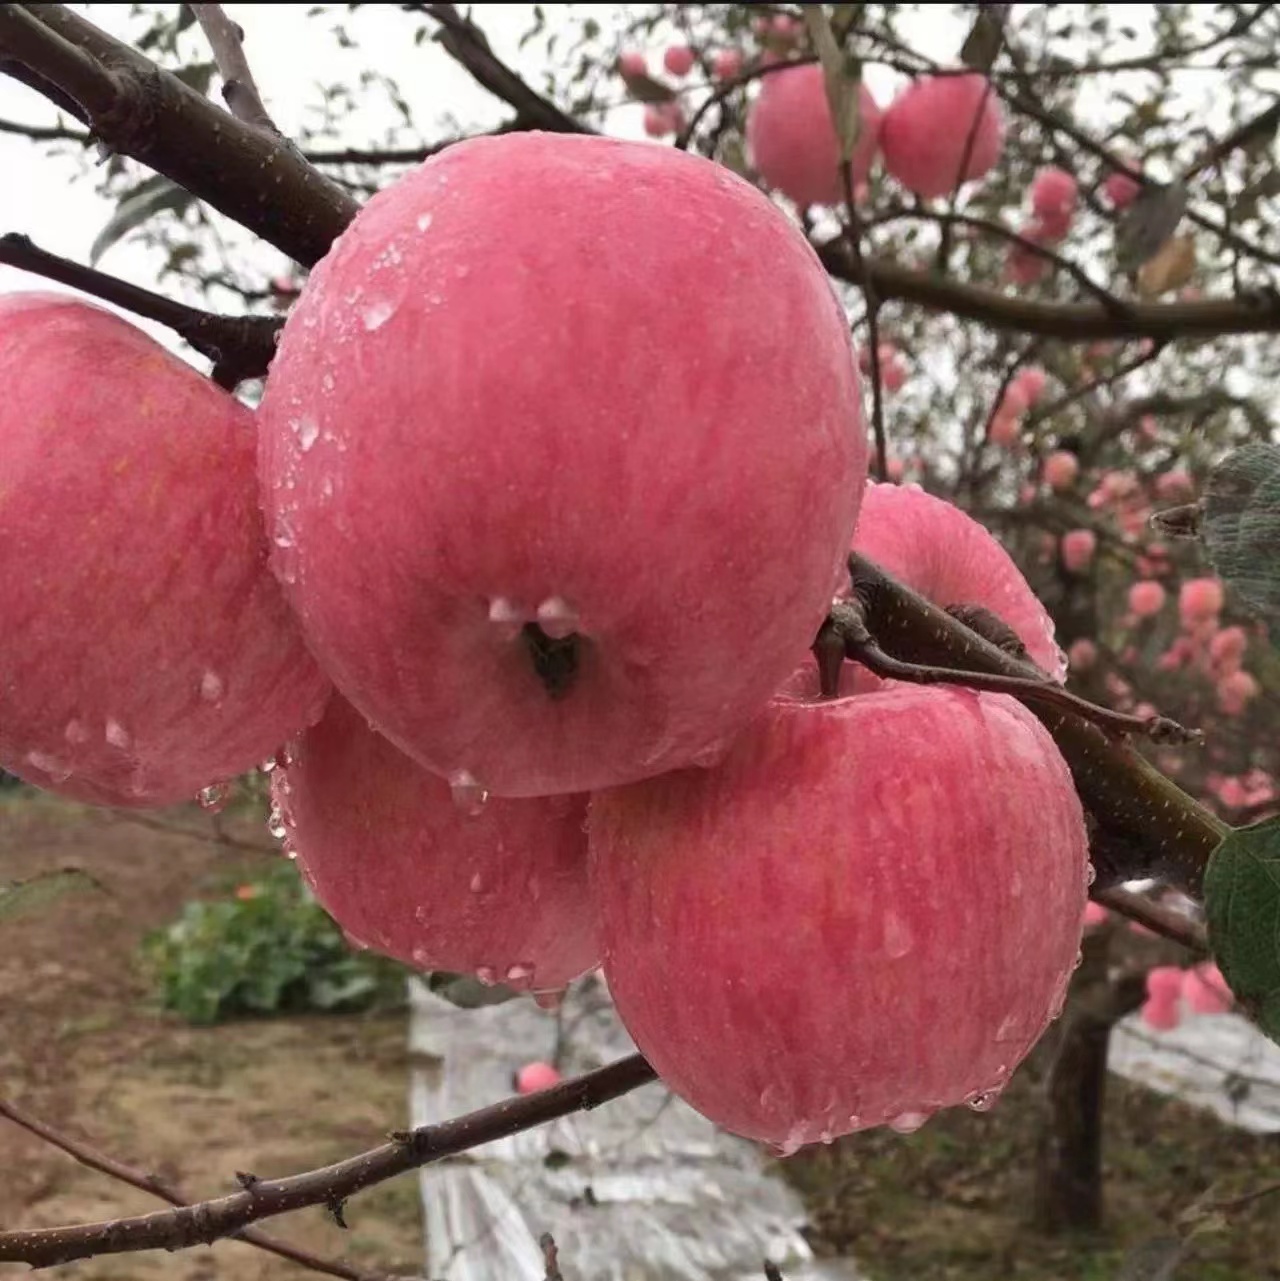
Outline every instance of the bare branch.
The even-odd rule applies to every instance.
[[[220,4],[194,3],[189,6],[209,42],[223,83],[223,97],[233,115],[256,129],[278,135],[279,131],[265,108],[244,51],[242,29],[228,17]]]
[[[233,387],[241,380],[264,375],[275,352],[275,338],[283,322],[280,318],[252,316],[222,316],[197,309],[40,249],[25,235],[10,233],[0,237],[0,262],[66,285],[172,329],[214,364],[213,378],[223,387]]]
[[[1090,897],[1096,902],[1123,917],[1142,925],[1154,933],[1179,944],[1198,954],[1208,955],[1210,950],[1204,927],[1189,918],[1144,895],[1114,887],[1091,890]]]
[[[252,1223],[306,1206],[333,1205],[362,1190],[406,1172],[579,1111],[594,1108],[657,1079],[652,1067],[638,1054],[535,1094],[513,1098],[443,1123],[393,1135],[390,1142],[330,1166],[285,1178],[249,1180],[237,1193],[175,1209],[99,1223],[0,1233],[0,1262],[22,1262],[39,1269],[87,1257],[157,1248],[173,1250],[212,1242],[239,1232]]]
[[[157,1176],[122,1163],[59,1131],[12,1102],[0,1098],[0,1115],[65,1153],[82,1165],[180,1207],[187,1207],[189,1199],[180,1188]],[[358,1269],[339,1260],[327,1259],[292,1245],[250,1226],[233,1235],[235,1239],[318,1272],[350,1281],[396,1281],[389,1274]]]

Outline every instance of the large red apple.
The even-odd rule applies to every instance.
[[[334,696],[322,720],[296,743],[272,781],[288,843],[319,901],[353,939],[420,969],[470,973],[521,990],[556,991],[600,962],[593,911],[588,904],[584,797],[486,800],[476,788],[458,789],[417,765],[371,729],[347,701]]]
[[[283,332],[262,408],[261,471],[281,576],[320,663],[375,726],[427,767],[445,776],[464,770],[498,795],[529,796],[609,786],[686,764],[757,714],[811,640],[828,608],[861,499],[866,462],[865,426],[846,319],[819,261],[799,231],[767,198],[723,167],[681,152],[596,137],[522,133],[458,143],[371,200],[312,275]]]
[[[801,206],[843,204],[845,194],[839,168],[840,150],[826,95],[821,65],[810,63],[765,75],[760,92],[748,114],[746,134],[752,162],[763,180]],[[865,181],[879,145],[881,110],[865,85],[859,85],[859,127],[851,162],[853,186]]]
[[[254,417],[245,407],[118,315],[66,295],[25,293],[0,297],[0,728],[0,766],[40,787],[91,803],[137,807],[177,803],[258,763],[319,714],[330,687],[311,659],[267,564],[267,545],[257,499]]]
[[[940,1107],[990,1104],[1054,1015],[1076,960],[1086,896],[1087,849],[1083,815],[1068,768],[1038,720],[1012,699],[950,688],[900,687],[823,704],[775,702],[715,768],[685,771],[593,796],[589,821],[592,887],[601,915],[605,975],[625,1027],[666,1083],[705,1116],[736,1133],[792,1149],[802,1144],[890,1122],[909,1129]]]
[[[904,88],[885,113],[879,137],[886,171],[909,190],[924,198],[946,195],[962,183],[982,177],[996,164],[1002,151],[1005,127],[1000,100],[987,78],[977,73],[923,77]]]

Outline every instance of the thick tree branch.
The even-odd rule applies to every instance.
[[[196,3],[188,6],[196,18],[208,41],[223,82],[222,93],[229,110],[236,117],[252,127],[271,134],[280,134],[264,105],[243,47],[243,31],[228,17],[220,4]]]
[[[157,1176],[122,1163],[55,1129],[14,1103],[0,1099],[0,1118],[5,1118],[67,1154],[82,1165],[180,1207],[188,1206],[189,1199],[180,1188]],[[390,1274],[361,1270],[339,1260],[323,1258],[252,1227],[248,1227],[233,1235],[236,1239],[317,1272],[351,1281],[396,1281]]]
[[[214,364],[213,377],[220,385],[230,388],[245,379],[264,375],[274,354],[276,337],[283,322],[280,318],[253,316],[229,317],[202,311],[37,248],[25,235],[13,233],[0,236],[0,263],[28,271],[71,287],[170,328]]]
[[[944,312],[997,329],[1080,342],[1111,338],[1151,338],[1158,342],[1260,332],[1280,332],[1280,293],[1262,292],[1241,298],[1163,304],[1129,303],[1122,313],[1095,303],[1060,304],[1033,300],[915,270],[885,259],[867,258],[867,275],[879,298],[914,303],[936,312]],[[858,286],[862,279],[842,236],[814,246],[830,274]]]
[[[278,1179],[244,1179],[241,1191],[209,1201],[145,1215],[92,1224],[0,1233],[0,1262],[23,1262],[36,1269],[89,1257],[157,1248],[172,1250],[213,1242],[241,1231],[250,1224],[306,1206],[338,1204],[355,1193],[406,1172],[430,1164],[578,1111],[594,1108],[657,1079],[654,1071],[640,1055],[631,1056],[533,1095],[513,1098],[443,1123],[393,1135],[389,1143],[322,1169]]]
[[[18,62],[30,72],[27,82],[58,87],[50,96],[64,106],[68,95],[81,105],[80,115],[103,144],[156,170],[308,267],[318,261],[358,211],[358,203],[341,187],[312,167],[287,142],[232,117],[177,78],[63,5],[44,4],[29,12],[16,5],[0,6],[0,58]]]
[[[1230,829],[1146,761],[1127,741],[1117,740],[1077,713],[1021,698],[1050,731],[1070,768],[1083,803],[1103,830],[1123,839],[1136,854],[1135,867],[1122,869],[1129,879],[1158,875],[1192,895],[1199,895],[1207,859]],[[988,641],[855,553],[849,557],[855,593],[863,608],[866,625],[881,647],[892,655],[912,662],[1020,677],[1036,676],[1038,670]]]

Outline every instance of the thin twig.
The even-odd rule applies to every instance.
[[[228,17],[220,3],[193,3],[188,6],[196,18],[208,41],[223,82],[222,93],[229,110],[238,118],[253,127],[275,135],[280,133],[266,109],[244,51],[244,31]]]
[[[275,351],[275,339],[284,321],[275,317],[217,315],[195,308],[38,248],[27,236],[11,232],[0,237],[0,262],[66,285],[171,329],[214,364],[213,378],[225,387],[265,374]]]
[[[1114,887],[1091,890],[1090,896],[1093,901],[1127,919],[1140,924],[1154,933],[1178,944],[1197,954],[1208,955],[1210,950],[1204,927],[1184,914],[1176,911],[1144,895]]]
[[[0,1233],[0,1262],[22,1262],[38,1269],[89,1257],[157,1248],[173,1250],[226,1238],[255,1222],[307,1206],[335,1204],[362,1190],[396,1176],[579,1111],[591,1109],[658,1079],[641,1055],[633,1055],[535,1094],[513,1098],[442,1123],[394,1134],[388,1143],[327,1167],[278,1179],[260,1179],[230,1195],[183,1207],[104,1222]]]
[[[543,1254],[545,1268],[544,1275],[544,1281],[565,1281],[559,1265],[558,1249],[551,1233],[547,1232],[540,1237],[539,1244]]]
[[[0,1115],[37,1137],[62,1151],[84,1166],[166,1201],[176,1207],[187,1207],[191,1200],[179,1187],[155,1174],[148,1173],[114,1159],[52,1127],[13,1102],[0,1098]],[[391,1274],[361,1270],[338,1260],[323,1258],[252,1227],[247,1227],[234,1234],[233,1238],[318,1272],[352,1281],[395,1281]]]

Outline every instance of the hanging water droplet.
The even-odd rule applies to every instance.
[[[294,861],[298,858],[298,854],[297,850],[291,847],[286,847],[284,851],[285,855],[290,861]]]
[[[411,958],[414,964],[420,971],[425,972],[429,971],[432,967],[430,955],[426,949],[421,947],[416,947],[411,950]]]
[[[433,221],[433,213],[427,212],[417,216],[416,225],[418,230],[424,233],[430,229]]]
[[[207,811],[216,813],[225,806],[229,797],[229,787],[223,783],[216,783],[202,789],[198,796],[198,802],[201,808]]]
[[[67,724],[64,730],[64,736],[69,743],[77,745],[86,743],[91,736],[89,728],[82,720],[72,719]]]
[[[454,804],[461,812],[470,817],[478,816],[483,810],[488,798],[488,792],[468,770],[457,770],[450,774],[448,779]]]
[[[298,422],[297,427],[298,444],[301,452],[306,453],[312,448],[318,439],[320,430],[318,425],[313,418],[304,418]]]
[[[533,965],[528,963],[516,963],[508,967],[505,973],[505,979],[511,983],[526,983],[532,978],[534,971]]]
[[[888,1123],[890,1128],[900,1134],[910,1134],[919,1130],[929,1118],[928,1113],[920,1112],[904,1111],[891,1119]]]
[[[471,877],[469,884],[469,888],[472,893],[479,893],[483,886],[483,879],[480,873],[478,872]]]
[[[273,803],[268,820],[268,830],[273,839],[284,840],[288,830],[279,806]]]
[[[47,775],[54,783],[61,783],[71,777],[71,769],[51,755],[36,750],[26,753],[26,759],[33,767]]]
[[[884,945],[886,954],[892,959],[900,959],[910,953],[914,941],[908,925],[894,912],[888,909],[884,918]]]
[[[277,768],[278,762],[277,757],[273,756],[262,762],[259,767],[261,772],[269,774]]]
[[[488,966],[479,966],[476,971],[476,978],[483,986],[495,986],[498,981],[496,968]]]
[[[537,608],[536,615],[538,623],[544,633],[551,639],[563,639],[571,635],[579,628],[579,614],[561,596],[552,596],[542,601]]]
[[[224,690],[224,683],[221,677],[213,670],[206,670],[201,677],[200,688],[200,695],[205,701],[215,702],[222,698]]]
[[[131,737],[125,728],[116,720],[108,718],[105,724],[105,731],[104,736],[107,743],[112,746],[122,750],[127,749],[131,743]]]
[[[1095,883],[1097,876],[1097,872],[1095,866],[1089,861],[1086,865],[1086,871],[1085,882],[1087,887],[1091,887]]]
[[[394,315],[395,309],[394,305],[385,300],[372,304],[366,308],[362,314],[363,326],[367,332],[373,332],[380,328]]]
[[[976,1091],[968,1095],[965,1100],[965,1105],[975,1112],[986,1112],[994,1107],[999,1098],[999,1093],[996,1089],[986,1091]]]
[[[1078,970],[1082,964],[1084,959],[1082,950],[1078,950],[1075,957],[1072,968],[1074,970]]]
[[[287,549],[293,547],[293,540],[290,534],[283,530],[276,534],[273,540],[276,546],[282,549]]]

